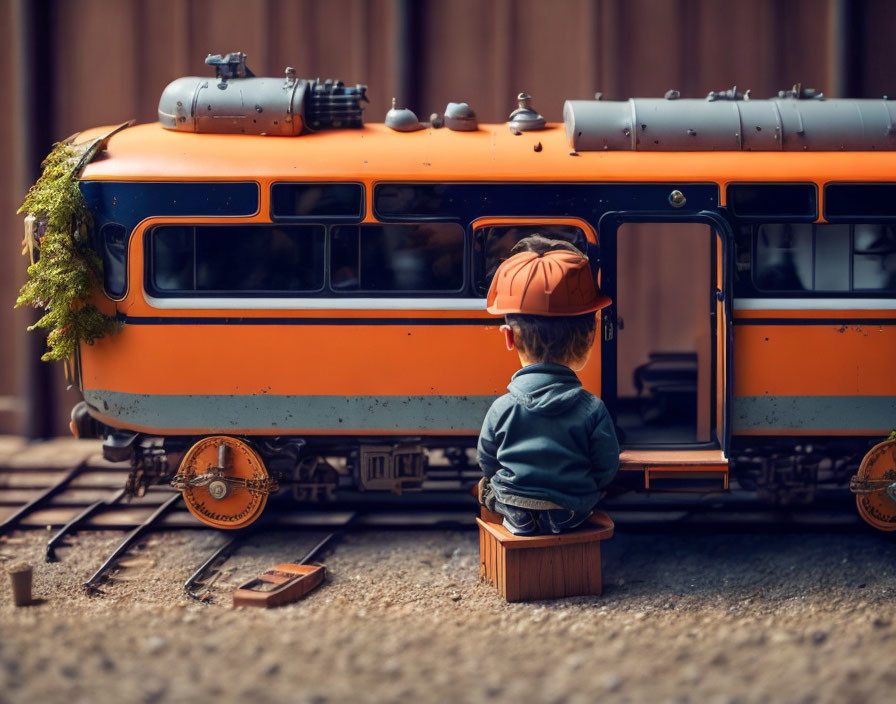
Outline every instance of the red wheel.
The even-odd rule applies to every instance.
[[[896,531],[896,503],[887,490],[890,485],[896,483],[896,440],[888,440],[877,445],[870,450],[863,459],[857,474],[852,483],[854,490],[858,489],[862,493],[857,493],[856,500],[859,513],[865,521],[877,529],[885,531]]]
[[[207,525],[223,529],[238,529],[249,525],[261,515],[269,495],[278,489],[277,482],[271,479],[260,456],[245,442],[229,436],[210,436],[195,443],[185,455],[172,484],[183,492],[184,500],[190,513]]]

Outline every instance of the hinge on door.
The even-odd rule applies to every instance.
[[[614,339],[615,333],[615,313],[610,309],[605,309],[601,315],[602,335],[603,341],[608,342]]]

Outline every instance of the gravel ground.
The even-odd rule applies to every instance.
[[[41,563],[45,532],[19,532],[0,542],[0,560],[26,559],[35,565],[35,606],[14,609],[5,585],[0,600],[0,702],[315,702],[644,702],[891,702],[896,688],[896,578],[896,542],[871,532],[691,532],[664,529],[619,532],[604,548],[605,596],[508,605],[478,581],[478,543],[474,531],[383,531],[349,535],[326,558],[329,580],[302,602],[273,610],[232,609],[228,604],[231,588],[279,561],[301,554],[316,536],[284,533],[256,537],[227,563],[212,590],[218,598],[211,604],[196,603],[183,594],[181,583],[224,536],[208,530],[156,534],[131,553],[100,596],[86,596],[80,585],[122,537],[116,533],[82,533],[58,564]]]

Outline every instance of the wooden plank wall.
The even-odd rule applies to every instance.
[[[651,0],[371,0],[40,0],[48,7],[49,31],[40,41],[51,53],[49,74],[35,77],[46,92],[50,138],[55,141],[86,127],[130,120],[153,121],[161,89],[174,77],[207,73],[203,61],[207,52],[246,51],[256,75],[280,75],[287,64],[304,77],[332,77],[369,85],[368,121],[381,121],[394,94],[425,119],[432,111],[442,111],[448,101],[468,100],[483,121],[503,121],[514,106],[514,96],[522,89],[534,95],[534,105],[550,120],[560,120],[563,99],[588,97],[601,90],[608,99],[661,95],[671,87],[692,98],[736,84],[763,98],[798,81],[828,92],[844,83],[838,74],[833,30],[839,26],[844,10],[855,20],[849,62],[855,67],[847,84],[850,97],[896,95],[893,83],[896,56],[889,47],[896,6],[887,0]],[[0,247],[0,374],[0,433],[22,432],[23,422],[16,402],[24,393],[27,311],[10,310],[24,275],[24,261],[19,254],[21,219],[13,214],[27,187],[29,166],[15,162],[22,131],[14,110],[0,111],[0,212],[4,235]],[[32,0],[0,0],[1,65],[14,67],[15,9]],[[67,414],[77,395],[65,391],[57,369],[53,371],[55,431],[67,433]],[[18,77],[14,71],[6,85],[14,96]]]

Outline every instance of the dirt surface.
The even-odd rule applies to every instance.
[[[184,594],[181,584],[224,536],[208,530],[157,534],[133,551],[100,595],[88,597],[80,586],[121,538],[119,533],[81,533],[56,565],[41,562],[46,532],[19,532],[0,542],[0,560],[29,560],[35,567],[36,606],[13,608],[6,582],[0,601],[0,702],[317,702],[695,702],[892,702],[896,684],[896,542],[871,532],[686,532],[661,529],[617,534],[604,549],[605,596],[509,605],[478,580],[478,541],[474,531],[383,531],[349,535],[325,558],[329,580],[303,602],[269,611],[230,608],[229,591],[241,582],[312,545],[316,535],[282,533],[256,537],[227,563],[212,590],[217,598],[212,604],[197,603]]]

